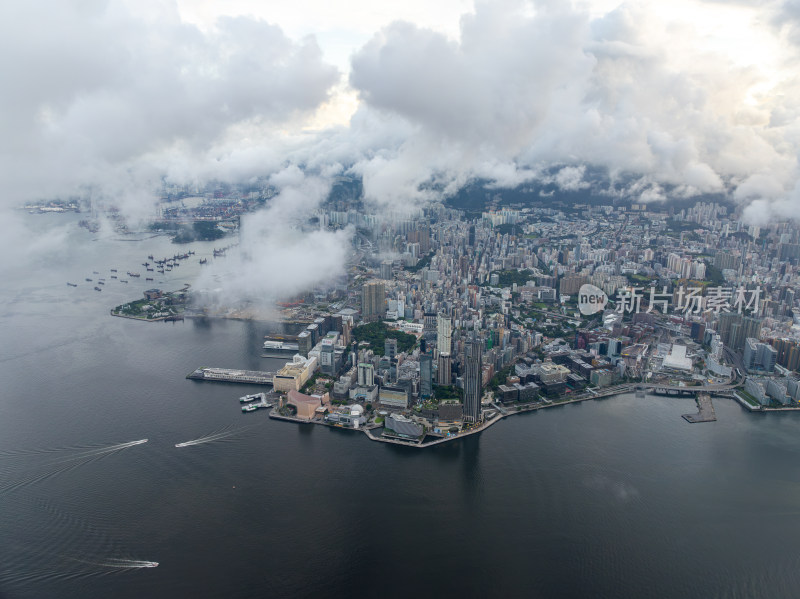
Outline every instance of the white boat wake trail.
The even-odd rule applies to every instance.
[[[227,429],[222,431],[213,433],[199,438],[175,444],[175,448],[179,448],[203,444],[230,438],[253,427],[251,426],[247,426],[231,430]]]
[[[104,567],[118,568],[122,568],[126,569],[131,568],[151,568],[158,567],[159,562],[138,560],[122,559],[109,559],[102,563],[98,564]]]
[[[62,474],[117,452],[149,442],[147,438],[118,444],[110,446],[90,449],[65,458],[27,467],[25,471],[35,470],[50,467],[43,472],[39,472],[25,478],[10,483],[0,487],[0,495],[39,482],[56,475]]]
[[[119,451],[135,446],[143,444],[148,442],[148,439],[143,439],[139,440],[117,444],[111,446],[88,450],[66,458],[52,462],[54,464],[86,459],[86,458],[90,459]]]

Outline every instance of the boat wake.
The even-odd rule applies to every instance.
[[[116,444],[111,446],[103,447],[91,449],[50,463],[55,464],[98,457],[117,452],[135,446],[147,443],[150,439],[140,439],[140,440]]]
[[[158,567],[159,562],[127,559],[109,559],[99,564],[104,567],[125,569],[146,568],[153,568]]]
[[[208,443],[218,441],[225,439],[229,439],[234,436],[241,433],[253,426],[247,426],[234,429],[227,429],[220,432],[216,432],[199,438],[175,444],[175,448],[180,448]]]
[[[111,446],[94,448],[73,455],[34,466],[26,466],[25,471],[29,473],[32,469],[34,473],[22,479],[8,483],[0,488],[0,495],[43,481],[51,477],[59,475],[128,448],[147,443],[149,439],[140,439],[140,440],[116,444]],[[3,475],[13,473],[5,470]],[[42,473],[41,469],[45,469]]]

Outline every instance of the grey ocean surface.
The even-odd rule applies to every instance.
[[[545,410],[504,420],[482,434],[424,451],[373,443],[359,433],[270,421],[264,411],[242,415],[236,398],[259,387],[189,381],[184,376],[198,365],[270,369],[283,362],[258,357],[266,324],[235,321],[145,323],[109,317],[109,309],[154,286],[172,290],[194,280],[213,244],[173,245],[165,238],[102,238],[76,227],[73,215],[28,215],[32,226],[69,238],[68,248],[28,268],[10,268],[0,291],[0,597],[327,597],[350,596],[700,597],[796,597],[800,574],[800,414],[748,414],[730,400],[715,399],[717,423],[690,425],[679,416],[695,410],[692,399],[626,396]],[[144,281],[147,254],[168,255],[190,248],[198,253],[153,283]],[[111,268],[140,271],[143,276],[124,285],[109,278]],[[105,277],[102,293],[83,279]],[[207,441],[177,449],[174,444],[192,440]]]

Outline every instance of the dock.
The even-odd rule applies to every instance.
[[[711,397],[708,393],[698,393],[696,401],[698,406],[698,414],[685,414],[681,416],[689,423],[709,422],[717,421]]]
[[[186,376],[187,379],[221,382],[243,383],[265,385],[273,385],[274,372],[231,369],[221,368],[203,367],[195,370]]]

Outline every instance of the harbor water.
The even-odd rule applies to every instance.
[[[717,422],[689,424],[680,415],[696,411],[693,399],[629,395],[542,410],[506,419],[481,434],[421,451],[370,441],[362,433],[269,420],[266,409],[243,415],[238,397],[263,387],[187,380],[186,375],[201,365],[273,371],[285,360],[260,357],[266,323],[215,319],[153,324],[111,317],[108,310],[155,286],[171,291],[195,280],[205,256],[212,260],[213,243],[173,246],[166,237],[99,235],[78,228],[72,215],[26,215],[26,226],[64,239],[57,249],[38,251],[24,263],[6,268],[0,299],[0,381],[0,597],[334,597],[347,596],[704,597],[794,597],[800,580],[800,414],[749,414],[731,400],[713,399]],[[197,254],[155,281],[112,282],[109,269],[142,271],[147,255],[168,256],[189,249]],[[99,276],[106,279],[102,293],[93,289]]]

